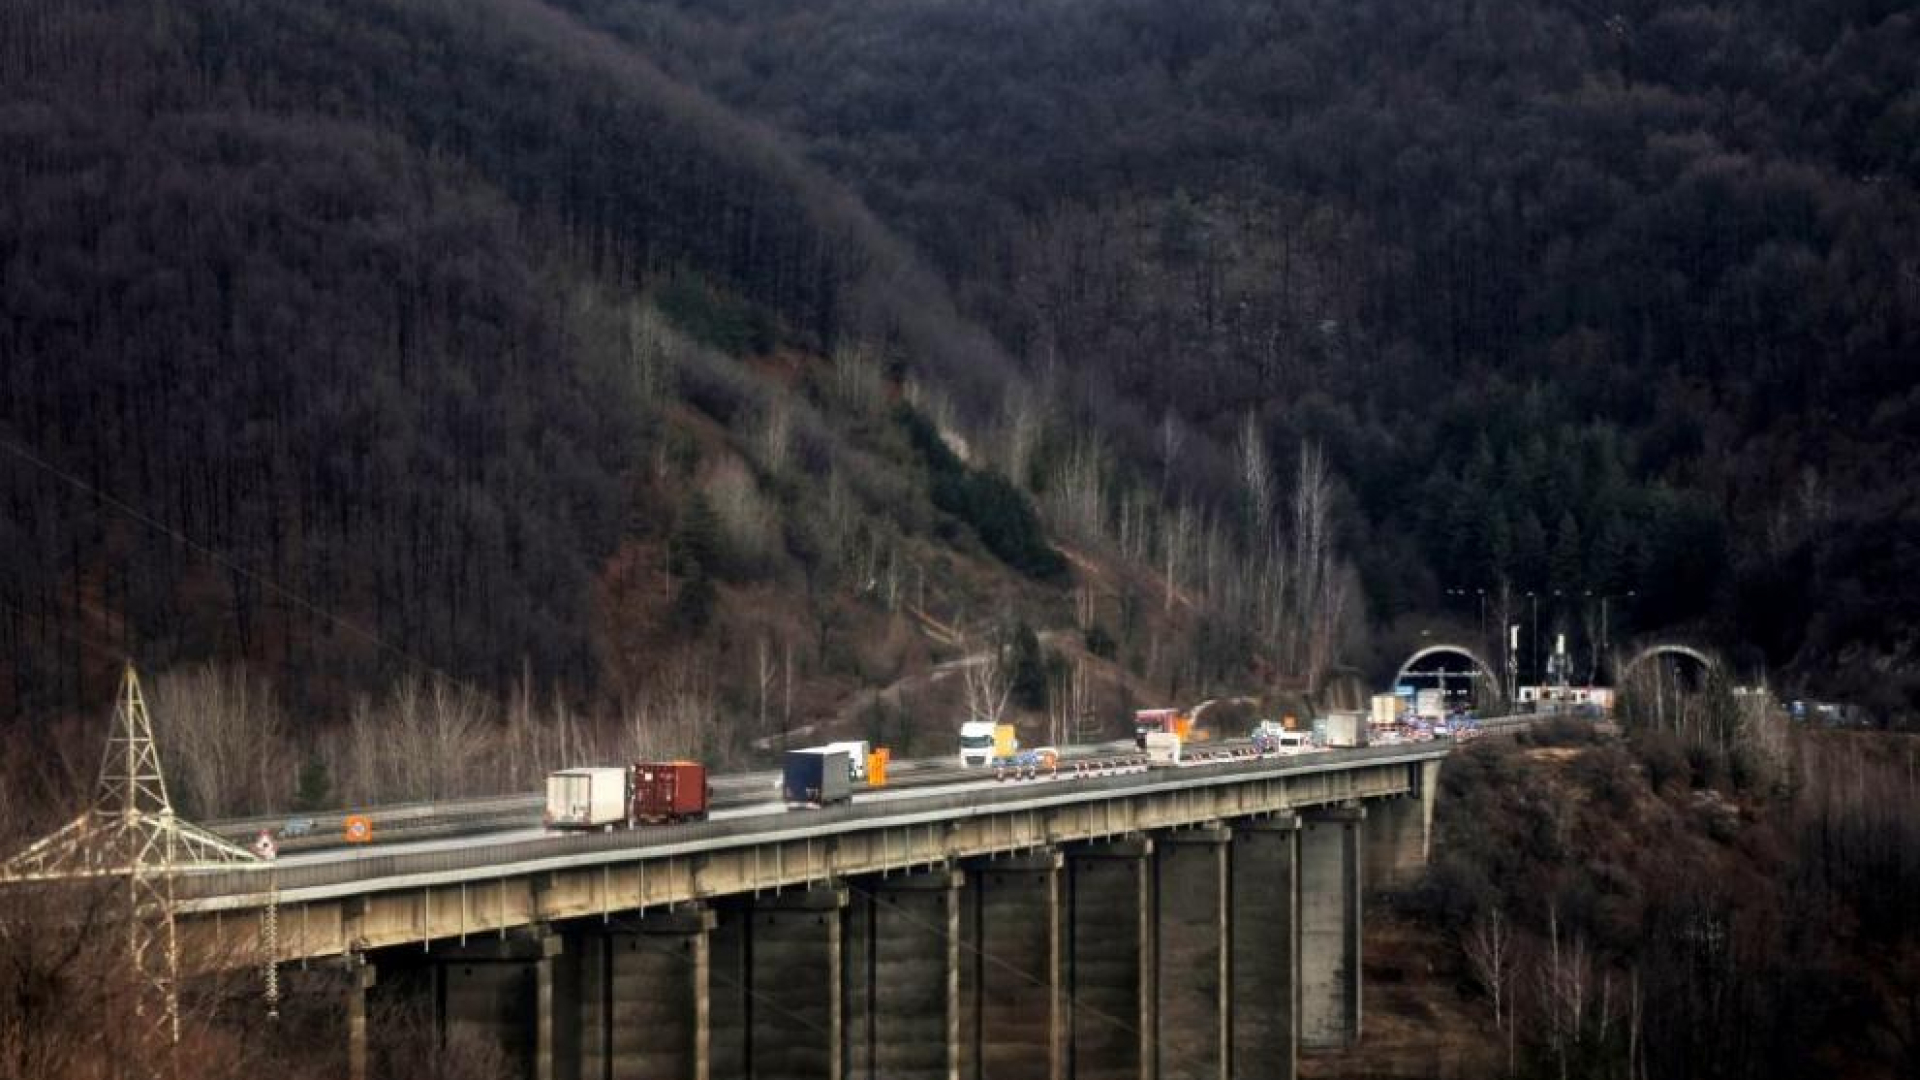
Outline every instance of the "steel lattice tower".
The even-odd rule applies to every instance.
[[[204,869],[265,868],[269,865],[253,853],[174,816],[139,679],[130,663],[125,669],[91,807],[75,820],[0,865],[0,883],[55,882],[124,877],[128,904],[126,924],[128,962],[137,981],[136,1022],[156,1046],[169,1047],[180,1040],[178,939],[174,915],[174,882],[180,872]],[[159,1056],[150,1063],[160,1071]]]

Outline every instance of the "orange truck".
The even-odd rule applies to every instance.
[[[1152,733],[1173,734],[1182,744],[1190,738],[1193,720],[1183,711],[1175,708],[1137,709],[1135,716],[1135,744],[1141,749],[1145,750],[1148,735]]]

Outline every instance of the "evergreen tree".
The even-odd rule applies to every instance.
[[[1033,629],[1022,621],[1016,628],[1010,642],[1011,680],[1012,696],[1016,703],[1027,709],[1038,710],[1046,708],[1048,701],[1047,675],[1039,641]]]
[[[1523,589],[1540,590],[1546,586],[1548,578],[1549,550],[1546,530],[1533,510],[1527,508],[1521,514],[1514,531],[1514,567],[1516,583]]]
[[[1550,569],[1552,588],[1571,596],[1580,589],[1583,579],[1582,544],[1578,524],[1570,510],[1562,514],[1557,528]]]

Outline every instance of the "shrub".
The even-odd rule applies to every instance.
[[[1117,643],[1103,625],[1095,624],[1085,632],[1085,644],[1088,651],[1093,655],[1100,658],[1110,660],[1116,655]]]
[[[1657,731],[1644,731],[1634,741],[1635,749],[1647,770],[1650,786],[1657,791],[1690,776],[1689,764],[1678,739],[1669,733]]]
[[[1044,580],[1058,577],[1066,571],[1065,559],[1047,543],[1031,502],[1002,475],[969,467],[952,453],[930,423],[908,407],[902,405],[898,416],[911,442],[926,463],[931,474],[931,498],[937,508],[967,523],[987,549],[1008,565],[1030,577]]]
[[[771,316],[759,306],[712,288],[702,277],[678,272],[659,288],[656,302],[663,314],[685,333],[699,341],[734,356],[743,356],[769,352],[776,343],[775,325]]]

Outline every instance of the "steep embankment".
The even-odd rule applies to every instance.
[[[1920,748],[1912,739],[1819,732],[1798,736],[1778,768],[1744,755],[1649,735],[1630,744],[1596,742],[1569,729],[1518,746],[1486,741],[1449,759],[1443,778],[1432,867],[1423,883],[1403,894],[1375,899],[1368,910],[1367,1038],[1353,1053],[1316,1057],[1313,1076],[1483,1077],[1503,1074],[1511,1051],[1515,1076],[1625,1076],[1630,1060],[1647,1075],[1739,1078],[1909,1075],[1920,1054],[1920,941],[1910,915],[1920,904],[1920,787],[1914,779]],[[1497,1026],[1493,1000],[1496,983],[1503,1001]]]

